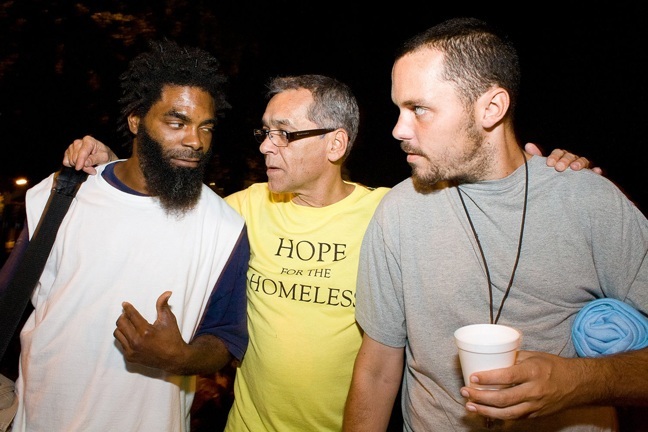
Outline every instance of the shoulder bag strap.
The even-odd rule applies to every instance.
[[[62,167],[55,177],[54,184],[49,199],[39,223],[16,270],[14,277],[9,283],[6,291],[0,300],[0,360],[4,355],[7,347],[16,330],[42,272],[54,241],[60,224],[81,184],[87,177],[87,173],[68,167]]]

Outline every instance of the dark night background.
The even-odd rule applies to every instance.
[[[646,212],[648,201],[644,178],[647,141],[645,130],[648,96],[646,81],[648,18],[644,2],[587,2],[587,7],[569,6],[577,12],[566,12],[560,3],[525,4],[524,10],[492,4],[476,7],[466,2],[442,6],[434,2],[394,2],[388,7],[325,2],[312,6],[307,2],[286,1],[246,2],[195,0],[137,1],[20,1],[6,1],[0,5],[0,179],[0,190],[6,190],[15,176],[27,176],[32,184],[59,168],[64,150],[73,139],[91,133],[119,150],[114,128],[117,113],[118,77],[130,59],[144,49],[146,40],[165,36],[207,49],[221,59],[224,72],[230,76],[230,97],[233,108],[220,125],[214,146],[216,155],[210,177],[222,194],[243,188],[244,181],[266,179],[250,129],[258,127],[265,103],[263,86],[269,77],[282,74],[320,73],[332,75],[350,84],[359,100],[362,114],[361,132],[347,166],[352,179],[374,186],[391,186],[410,174],[408,165],[391,133],[397,115],[390,99],[390,71],[394,49],[409,36],[453,15],[475,15],[505,28],[519,48],[523,73],[523,84],[518,116],[518,130],[521,140],[537,142],[547,153],[555,147],[566,148],[591,159]]]

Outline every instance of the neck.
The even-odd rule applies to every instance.
[[[140,169],[138,160],[134,156],[122,162],[116,162],[114,173],[120,181],[130,188],[140,193],[147,195],[149,194],[145,179]]]
[[[512,125],[510,121],[505,120],[489,131],[485,132],[481,137],[481,149],[479,153],[481,160],[475,161],[483,164],[480,170],[481,176],[480,181],[489,180],[496,180],[504,178],[508,176],[524,164],[522,147],[518,141]],[[525,153],[527,160],[531,157],[531,154]]]
[[[353,184],[346,183],[340,179],[340,182],[331,187],[321,188],[311,191],[297,192],[293,193],[292,202],[298,205],[312,207],[325,207],[336,203],[342,200],[351,194],[355,188]]]
[[[498,172],[497,178],[504,178],[508,176],[516,170],[532,157],[532,155],[524,151],[516,142],[514,146],[510,146],[505,149],[503,154],[498,159],[502,161],[497,170]]]
[[[490,177],[484,180],[493,180],[507,177],[525,163],[525,157],[527,161],[532,155],[525,152],[517,139],[512,129],[503,124],[501,128],[489,135],[487,142],[491,143],[493,157],[492,161]]]

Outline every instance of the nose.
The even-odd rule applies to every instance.
[[[276,153],[277,149],[277,147],[273,144],[269,138],[270,137],[266,134],[265,138],[261,143],[259,146],[259,150],[262,154],[275,153]]]
[[[198,128],[188,127],[182,141],[182,145],[188,147],[192,148],[194,150],[198,150],[202,148],[206,148],[209,146],[209,142],[201,135],[201,130]]]
[[[395,139],[399,141],[404,141],[412,139],[412,129],[408,126],[407,122],[402,114],[399,114],[397,121],[392,131],[392,135]]]

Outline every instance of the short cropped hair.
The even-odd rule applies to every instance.
[[[161,97],[164,85],[172,85],[196,87],[208,92],[214,100],[217,114],[230,107],[225,97],[225,86],[227,79],[219,70],[220,64],[218,60],[208,52],[196,47],[183,47],[173,41],[166,39],[161,41],[149,41],[149,51],[140,54],[131,61],[126,71],[120,76],[122,95],[119,101],[121,116],[118,125],[118,131],[122,133],[125,139],[125,146],[130,149],[132,145],[132,136],[129,130],[127,120],[128,116],[133,114],[143,117]]]
[[[349,86],[331,77],[320,75],[309,74],[305,75],[277,77],[270,80],[267,86],[268,90],[267,95],[268,99],[279,93],[289,90],[305,89],[311,92],[313,98],[313,102],[307,111],[308,119],[315,123],[321,128],[341,128],[346,130],[349,139],[344,159],[347,158],[358,133],[360,117],[358,103]]]
[[[444,79],[454,83],[459,95],[467,106],[471,105],[483,94],[494,85],[504,88],[509,94],[510,102],[509,115],[513,117],[518,98],[521,75],[518,54],[513,44],[503,35],[483,21],[473,18],[454,18],[441,23],[426,30],[406,41],[397,53],[396,60],[419,49],[430,48],[440,50],[444,55]]]

